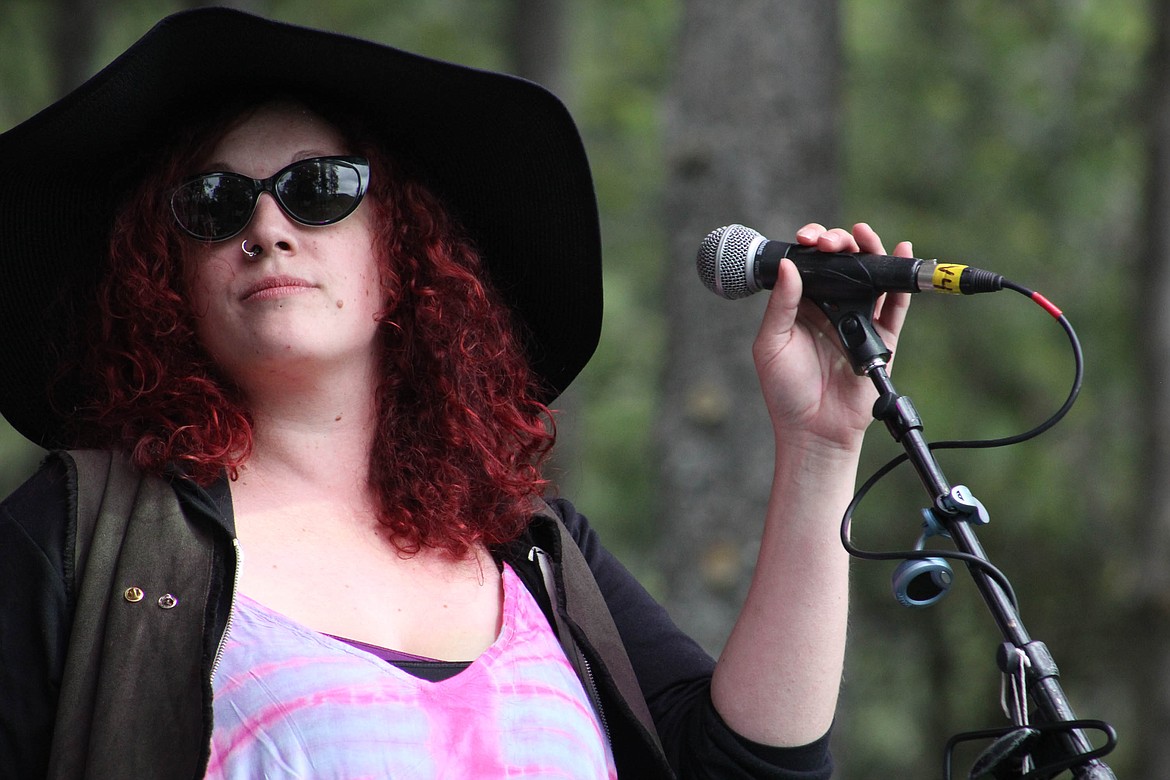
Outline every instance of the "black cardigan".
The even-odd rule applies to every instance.
[[[771,748],[750,743],[729,730],[712,707],[709,692],[714,661],[675,626],[667,614],[601,544],[583,516],[564,500],[550,501],[548,510],[536,513],[523,537],[493,552],[513,567],[558,629],[569,631],[567,653],[572,661],[578,648],[592,673],[622,778],[678,777],[811,779],[831,776],[828,736],[801,748]],[[70,455],[55,452],[32,478],[0,505],[0,777],[45,777],[51,751],[76,753],[88,750],[89,734],[53,735],[83,572],[74,572],[75,547],[79,544],[77,473]],[[176,517],[198,528],[212,565],[205,609],[201,669],[208,670],[227,618],[234,565],[230,493],[226,479],[204,491],[185,479],[173,477],[169,486],[177,499]],[[194,706],[132,739],[140,741],[155,736],[167,751],[197,755],[197,777],[206,765],[206,738],[210,728],[210,677],[207,673],[192,696],[203,700],[200,714]],[[556,603],[547,595],[541,570],[529,553],[534,546],[546,550],[555,562]],[[156,676],[128,677],[152,682],[134,694],[138,701],[164,696],[176,682]],[[149,638],[120,636],[106,652],[117,653],[124,642],[150,642]],[[140,714],[101,712],[101,716],[133,718]],[[589,593],[599,591],[605,602],[590,603]],[[194,731],[201,720],[203,732],[178,739],[183,732]],[[91,731],[87,720],[70,732]],[[157,658],[158,669],[167,669],[167,661]],[[606,606],[612,617],[595,615]],[[590,572],[597,585],[582,582]]]

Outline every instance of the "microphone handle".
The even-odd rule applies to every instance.
[[[793,261],[801,275],[804,296],[822,300],[847,300],[864,298],[882,292],[914,292],[927,291],[954,294],[969,294],[1002,290],[1003,276],[961,264],[860,253],[825,253],[810,247],[778,241],[764,240],[759,246],[751,263],[751,272],[748,276],[757,289],[773,289],[781,259],[787,257]]]

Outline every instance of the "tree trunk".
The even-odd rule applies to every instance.
[[[1136,705],[1130,723],[1132,731],[1124,737],[1137,743],[1133,752],[1138,758],[1135,777],[1160,777],[1170,765],[1170,745],[1158,726],[1170,722],[1170,690],[1166,670],[1170,665],[1170,481],[1170,361],[1170,281],[1167,276],[1170,259],[1170,2],[1161,0],[1150,5],[1153,42],[1146,71],[1147,91],[1143,103],[1147,108],[1148,157],[1147,206],[1143,258],[1139,321],[1146,323],[1142,378],[1147,420],[1144,461],[1148,470],[1143,485],[1148,512],[1142,521],[1132,524],[1132,561],[1136,594],[1129,624],[1142,627],[1134,633],[1133,656],[1117,670],[1128,671]]]
[[[58,66],[56,77],[56,91],[58,95],[64,95],[79,85],[93,73],[92,57],[96,47],[96,38],[100,31],[97,23],[99,14],[99,0],[56,0],[54,7],[56,18],[53,24],[54,59]]]
[[[562,97],[565,37],[563,0],[511,0],[508,8],[509,22],[505,31],[507,52],[511,63],[511,73],[543,85]]]
[[[798,227],[808,221],[834,222],[838,211],[837,156],[839,45],[837,3],[818,0],[747,0],[730,4],[722,0],[687,0],[683,5],[682,27],[666,122],[668,166],[665,203],[671,258],[666,279],[666,305],[669,339],[657,433],[661,451],[661,540],[657,552],[663,572],[666,605],[684,628],[712,653],[719,652],[745,595],[756,554],[772,473],[773,439],[752,362],[751,347],[765,300],[730,302],[715,298],[697,279],[691,262],[705,234],[717,227],[738,221],[774,238],[790,240]]]

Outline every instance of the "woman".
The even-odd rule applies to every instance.
[[[1,677],[0,762],[17,776],[311,776],[828,777],[827,745],[844,650],[847,566],[835,532],[850,491],[873,392],[850,369],[785,263],[753,349],[778,442],[775,478],[753,589],[717,664],[686,638],[602,546],[568,502],[538,498],[549,488],[538,467],[554,440],[545,405],[577,375],[595,346],[601,311],[596,213],[587,165],[573,124],[557,101],[535,85],[217,8],[171,16],[74,94],[0,138],[0,156],[10,174],[0,196],[9,279],[0,307],[0,352],[13,374],[0,395],[0,410],[25,436],[58,452],[0,508]],[[830,251],[883,251],[877,235],[861,224],[851,233],[806,225],[797,240]],[[892,346],[904,316],[907,296],[890,296],[874,321]],[[57,271],[32,273],[52,253]]]

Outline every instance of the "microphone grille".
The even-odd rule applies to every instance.
[[[708,289],[721,297],[732,300],[746,297],[757,291],[749,287],[747,271],[748,255],[752,242],[761,235],[757,231],[738,224],[718,228],[709,233],[702,242],[696,260],[699,276]]]

